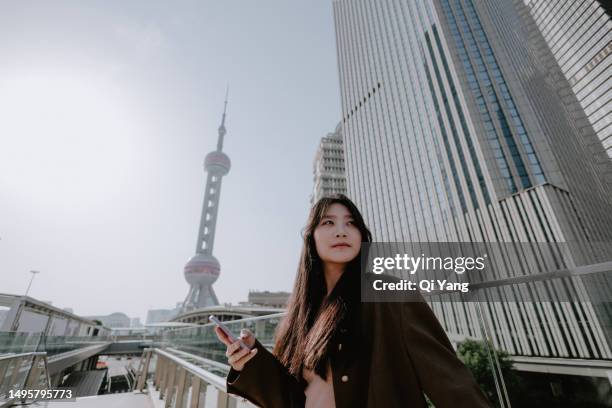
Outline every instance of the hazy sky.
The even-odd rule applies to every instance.
[[[223,181],[214,252],[222,266],[221,276],[214,286],[221,303],[246,300],[249,289],[290,290],[293,283],[312,186],[312,162],[319,139],[334,128],[341,115],[331,0],[301,2],[284,0],[160,1],[14,1],[0,1],[0,293],[24,294],[32,269],[39,270],[29,295],[84,315],[120,312],[144,319],[147,309],[169,307],[184,299],[189,288],[183,277],[183,265],[194,253],[205,182],[202,159],[215,147],[226,84],[230,84],[225,151],[232,160],[232,169]]]

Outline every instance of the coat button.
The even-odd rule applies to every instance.
[[[342,344],[340,344],[342,343],[338,344],[338,350],[341,351],[342,349]]]
[[[341,381],[346,383],[346,381],[347,383],[349,379],[348,376],[345,375],[341,377]]]

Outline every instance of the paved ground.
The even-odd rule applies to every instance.
[[[41,402],[30,405],[31,407],[60,408],[140,408],[154,408],[154,407],[149,396],[145,394],[133,393],[120,393],[78,398],[74,401],[70,401],[62,402],[58,401],[48,402]]]

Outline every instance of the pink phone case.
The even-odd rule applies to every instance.
[[[214,323],[219,327],[232,343],[236,341],[240,341],[241,346],[247,349],[250,349],[246,344],[232,333],[227,326],[220,321],[214,315],[210,315],[208,320]]]

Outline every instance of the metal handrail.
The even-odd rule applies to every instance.
[[[225,364],[209,359],[183,351],[177,349],[171,348],[167,348],[167,350],[176,355],[179,355],[193,360],[198,361],[204,364],[224,370],[229,372],[230,368],[230,365]]]
[[[225,392],[226,392],[226,382],[225,378],[215,375],[196,365],[188,362],[177,356],[171,353],[158,348],[154,348],[153,352],[170,360],[193,375],[199,378],[209,384]]]
[[[27,353],[10,354],[12,353],[4,354],[0,355],[0,361],[5,360],[30,356],[38,356],[45,355],[48,353],[44,352],[25,352]]]

